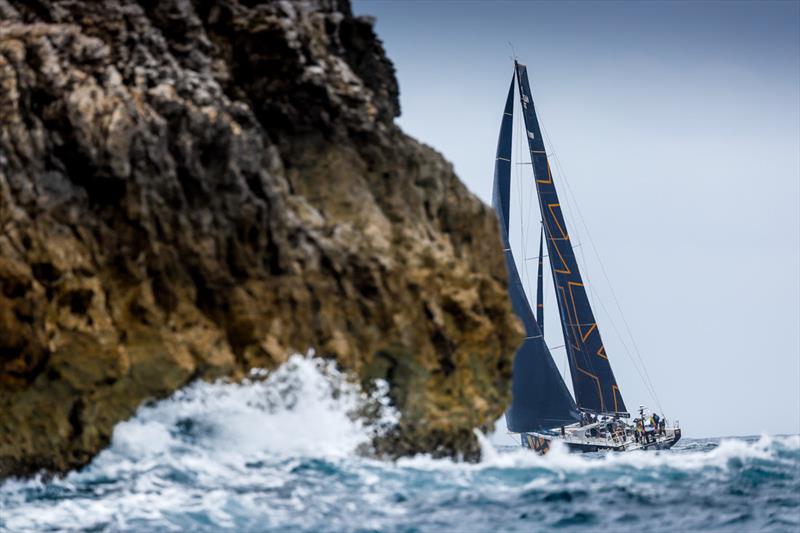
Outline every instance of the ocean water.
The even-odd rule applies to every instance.
[[[57,479],[8,480],[0,486],[0,531],[336,531],[531,531],[556,529],[596,531],[800,531],[800,436],[686,440],[671,451],[597,455],[572,455],[558,448],[543,458],[515,447],[494,445],[480,434],[484,455],[481,463],[469,464],[420,456],[392,462],[368,458],[361,453],[372,437],[395,424],[397,417],[386,400],[385,383],[366,394],[353,385],[329,363],[298,355],[272,374],[256,373],[245,383],[197,383],[160,402],[142,407],[134,418],[117,426],[111,446],[84,469]]]

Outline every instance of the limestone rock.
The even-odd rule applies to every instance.
[[[506,296],[506,277],[494,214],[465,189],[441,155],[403,134],[392,122],[399,113],[397,80],[368,18],[354,17],[348,3],[324,0],[293,2],[107,0],[103,2],[72,0],[0,0],[0,477],[45,469],[59,472],[85,464],[108,443],[114,424],[130,416],[144,399],[164,397],[194,379],[243,376],[251,367],[275,367],[292,352],[314,348],[364,380],[386,378],[403,419],[400,428],[377,448],[391,455],[424,451],[445,455],[477,453],[471,428],[490,425],[508,403],[511,357],[521,334]]]

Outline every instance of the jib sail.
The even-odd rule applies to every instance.
[[[526,336],[515,355],[513,364],[512,403],[505,414],[509,431],[518,432],[542,430],[570,424],[578,420],[580,415],[544,341],[542,333],[527,300],[509,243],[509,205],[511,169],[511,144],[512,138],[514,81],[512,77],[501,125],[496,157],[493,196],[493,206],[498,216],[508,273],[509,291],[514,311],[524,324]]]
[[[526,67],[515,62],[515,66],[527,138],[553,278],[573,384],[573,389],[578,407],[604,413],[625,413],[626,409],[609,362],[575,257],[550,169],[530,89]]]

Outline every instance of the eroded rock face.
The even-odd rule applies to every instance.
[[[476,454],[471,428],[491,424],[508,402],[511,358],[521,334],[506,296],[504,268],[494,214],[466,191],[441,155],[403,134],[392,122],[399,113],[397,81],[368,18],[354,17],[347,2],[323,1],[257,3],[241,0],[0,1],[0,477],[40,470],[64,471],[84,464],[108,442],[115,423],[130,416],[144,399],[162,397],[195,378],[240,377],[251,367],[275,367],[293,352],[314,348],[364,380],[386,378],[403,417],[400,429],[378,447],[388,453]]]

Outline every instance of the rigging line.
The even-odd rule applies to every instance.
[[[588,275],[589,270],[588,268],[588,264],[586,260],[585,253],[583,247],[579,251],[582,265],[583,269],[586,274],[586,281],[591,284],[591,280]],[[592,307],[594,307],[596,303],[592,296],[593,292],[590,292],[589,295],[591,302]],[[561,173],[559,169],[559,177],[561,177]],[[560,169],[560,165],[556,165]],[[573,204],[571,202],[570,206]]]
[[[643,372],[644,376],[641,376],[653,399],[662,413],[664,412],[659,398],[651,379],[645,363],[624,313],[622,310],[620,303],[595,244],[584,219],[580,214],[581,223],[587,228],[585,229],[604,278],[608,286],[629,338],[634,348],[633,352],[636,356]],[[613,319],[604,305],[601,304],[613,325],[614,323]],[[557,163],[561,174],[564,175],[560,162],[556,156]],[[565,179],[570,194],[575,196],[565,177]],[[630,351],[627,346],[623,341],[623,345],[630,356]],[[622,335],[617,331],[618,336],[622,342]],[[592,286],[591,288],[592,292],[596,292]],[[600,300],[598,293],[596,300]],[[577,206],[576,198],[575,202]]]
[[[609,320],[614,331],[618,337],[621,344],[622,344],[626,354],[633,365],[644,385],[646,390],[653,400],[658,404],[659,410],[662,410],[657,398],[655,391],[645,378],[645,377],[639,363],[634,358],[632,353],[621,334],[616,323],[598,294],[597,296],[600,303],[601,308]],[[594,290],[594,287],[589,289]]]
[[[557,318],[556,323],[562,325],[557,330],[565,344],[569,341],[563,323],[563,313],[560,303],[560,296],[558,293],[557,285],[555,281],[552,263],[548,260],[547,267],[550,273],[547,280],[548,286],[555,298],[555,305],[551,306],[555,309]],[[573,381],[570,378],[572,374],[566,371],[571,353],[569,349],[565,349],[561,375],[563,380],[574,397],[575,397],[575,389]],[[541,227],[544,232],[545,242],[549,242],[550,234],[549,226],[545,222],[544,218],[541,219]],[[543,298],[543,304],[546,304]]]
[[[575,195],[572,191],[561,164],[552,141],[546,128],[540,112],[539,113],[539,120],[544,139],[551,148],[547,158],[555,160],[555,168],[551,169],[555,174],[557,172],[558,176],[563,179],[567,186],[569,194],[565,195],[566,204],[561,207],[566,207],[567,211],[570,215],[576,213],[580,215],[573,218],[580,218],[584,226],[586,226],[579,209]],[[574,249],[580,247],[580,242],[571,246],[572,250],[572,254],[579,268],[583,273],[584,281],[584,285],[589,286],[593,285],[584,251],[583,249],[579,250],[579,254],[574,253]],[[574,242],[576,236],[582,242],[581,226],[575,224],[572,228],[572,234],[569,239]],[[596,309],[595,292],[587,292],[591,307]]]
[[[526,257],[525,260],[527,261],[534,260],[538,259],[538,256],[534,257]],[[577,248],[581,246],[579,242],[578,244],[573,245],[573,248]],[[544,259],[549,257],[549,254],[545,254],[541,257]]]
[[[545,265],[544,256],[542,259],[543,263],[542,278],[543,276],[542,289],[542,294],[543,316],[544,314],[544,310],[548,309],[547,294],[548,292],[545,286],[549,283],[548,278],[545,274],[545,269],[549,267],[549,259]],[[540,229],[541,235],[544,235],[544,225],[542,220],[540,220]],[[545,250],[547,245],[545,241],[544,245],[543,250]],[[538,269],[537,274],[538,276]]]
[[[540,113],[540,122],[542,130],[553,150],[553,157],[559,170],[559,173],[565,182],[569,194],[572,198],[575,205],[577,214],[586,232],[605,279],[609,287],[616,306],[626,328],[626,330],[634,347],[635,352],[644,371],[644,375],[643,382],[649,387],[649,391],[658,406],[660,411],[664,413],[663,408],[651,380],[640,351],[620,305],[603,263],[581,211],[559,159],[549,135],[545,129]],[[627,349],[627,345],[623,342],[623,346]],[[621,340],[623,338],[618,334]]]
[[[538,199],[538,192],[536,189],[536,182],[535,169],[533,165],[533,158],[528,148],[527,125],[524,120],[520,123],[524,128],[525,132],[524,141],[525,150],[530,167],[531,168],[528,182],[529,192],[527,217],[527,224],[526,229],[527,235],[531,235],[531,222],[533,218],[531,215],[534,203],[535,203],[540,214],[539,219],[541,220],[542,215]],[[521,110],[521,116],[525,110]],[[522,137],[522,131],[520,131],[520,137]],[[525,172],[522,168],[519,172]],[[522,257],[527,257],[527,252],[526,254]],[[538,267],[537,269],[537,277],[538,275]]]
[[[535,186],[535,174],[533,171],[533,167],[531,167],[531,172],[532,176],[528,176],[533,179],[528,180],[529,194],[526,232],[529,237],[531,234],[531,222],[533,219],[532,214],[533,210],[533,206],[535,203],[537,207],[537,211],[539,211],[538,196]],[[528,279],[529,287],[530,290],[530,279]],[[537,268],[537,281],[538,279],[538,266]],[[536,294],[532,290],[531,294]],[[527,157],[530,157],[529,152]],[[527,138],[525,142],[527,145]],[[541,219],[541,212],[540,217]]]
[[[524,205],[525,196],[523,192],[523,181],[522,177],[523,171],[518,164],[515,169],[517,180],[517,194],[519,201],[520,237],[522,244],[522,257],[527,257],[527,229],[525,225],[524,215],[526,212]],[[515,106],[519,106],[519,112],[516,117],[517,127],[517,133],[515,137],[517,146],[516,154],[517,162],[521,157],[522,151],[523,111],[517,98],[515,100]],[[530,273],[527,267],[527,262],[523,261],[522,266],[522,270],[526,286],[522,289],[528,299],[532,293],[531,288]],[[530,202],[527,210],[528,216],[530,209]]]
[[[577,361],[579,355],[583,368],[597,375],[594,358],[585,350],[585,344],[581,336],[579,328],[576,336],[575,326],[590,326],[593,324],[573,324],[569,318],[570,314],[569,309],[565,309],[566,314],[566,318],[561,317],[561,322],[565,325],[569,335],[576,341],[577,346],[571,345],[571,349],[566,352],[568,357],[571,355],[576,366],[580,368]],[[570,244],[567,248],[577,263],[577,257],[572,248],[581,246],[581,242],[573,246]],[[587,276],[584,282],[584,286],[591,282]],[[557,300],[561,301],[561,295],[556,294]],[[566,343],[571,342],[565,335],[564,339]],[[543,125],[540,120],[540,126],[543,131]],[[569,196],[566,197],[568,204],[570,201]],[[549,142],[549,138],[545,139]],[[572,236],[569,240],[572,241]],[[565,249],[564,253],[568,252]],[[577,319],[577,313],[575,318]]]
[[[556,293],[555,296],[559,304],[559,318],[562,325],[562,333],[564,336],[564,343],[570,342],[569,337],[575,334],[572,330],[563,326],[564,323],[569,321],[564,315],[565,311],[569,315],[568,310],[561,309],[561,295],[557,293],[556,285],[554,280],[553,288]],[[542,205],[537,186],[536,189],[537,204],[543,221],[543,226],[549,242],[551,236],[548,225],[544,223],[544,214],[542,211]],[[596,373],[593,362],[590,358],[586,357],[583,347],[581,342],[579,350],[582,356],[581,359],[585,362],[589,362],[588,366],[593,373]],[[577,355],[570,350],[566,350],[565,352],[567,359],[571,355],[574,361]],[[573,394],[576,394],[575,388],[573,385]],[[534,181],[533,185],[535,186],[535,169],[534,172]],[[551,273],[554,276],[551,263]],[[566,371],[562,374],[566,377]],[[527,124],[525,127],[527,134]],[[573,383],[575,377],[573,374]],[[528,141],[526,140],[526,146]]]
[[[534,204],[536,205],[536,209],[539,214],[539,218],[541,221],[541,209],[539,205],[539,194],[536,189],[536,174],[533,168],[533,161],[529,150],[526,150],[528,156],[531,160],[531,170],[528,182],[528,188],[530,192],[528,199],[528,224],[525,230],[529,236],[531,233],[531,222],[533,219],[532,213]],[[525,144],[527,147],[528,141],[526,132]],[[539,271],[537,267],[536,274],[538,276]],[[525,131],[529,130],[526,125]],[[521,173],[524,170],[520,169]]]
[[[561,359],[561,370],[562,378],[565,384],[569,383],[568,388],[571,392],[574,399],[575,396],[574,387],[570,378],[571,377],[567,370],[569,366],[569,352],[566,348],[566,345],[561,345],[564,349],[563,353],[563,357]]]
[[[637,360],[617,325],[616,321],[593,284],[589,283],[587,285],[590,296],[594,296],[593,301],[599,302],[599,308],[611,325],[614,332],[617,338],[622,345],[624,352],[636,371],[647,393],[654,402],[659,405],[659,409],[661,409],[659,400],[652,383],[649,379],[644,362],[640,356]]]
[[[515,165],[514,174],[516,184],[515,188],[519,207],[518,215],[520,226],[520,234],[518,238],[521,239],[522,257],[527,255],[526,251],[524,233],[524,223],[522,219],[523,207],[523,197],[520,193],[521,187],[521,176],[518,167]],[[517,113],[515,119],[517,134],[513,136],[516,143],[515,155],[511,158],[519,158],[520,151],[519,128],[520,113]],[[522,267],[522,276],[527,279],[527,266],[523,260]],[[516,100],[514,104],[516,108]]]
[[[638,354],[640,360],[638,365],[627,345],[624,341],[610,314],[600,300],[602,308],[606,313],[614,328],[615,332],[625,348],[626,354],[633,364],[648,393],[651,397],[658,405],[659,409],[663,411],[654,388],[647,372],[640,354]],[[595,250],[595,254],[600,261],[599,254],[594,246],[590,233],[577,203],[577,199],[572,191],[552,142],[542,120],[540,114],[540,122],[544,136],[551,147],[552,152],[552,156],[555,160],[559,173],[564,180],[567,186],[569,194],[566,198],[569,204],[574,204],[578,215]],[[588,274],[588,270],[584,268],[586,279],[589,283],[591,291],[589,294],[590,298],[594,295],[599,301],[599,296],[594,289]],[[582,262],[586,265],[585,256],[581,249]],[[643,375],[639,367],[640,363],[645,371]],[[606,279],[610,286],[610,282],[606,274]],[[578,226],[578,234],[581,232]],[[581,345],[581,353],[583,349]],[[632,335],[629,331],[632,340]]]
[[[561,168],[554,147],[540,117],[540,124],[544,134],[543,136],[550,148],[550,152],[547,155],[548,159],[553,159],[556,163],[555,168],[551,168],[551,172],[561,178]],[[580,243],[571,245],[572,250],[572,254],[578,264],[579,270],[583,271],[586,285],[591,283],[588,266],[583,249],[579,250],[580,256],[580,263],[578,260],[578,254],[574,253],[574,249],[580,247]],[[571,215],[577,211],[574,205],[577,201],[569,195],[564,196],[566,203],[562,208],[566,208],[564,216],[566,222],[568,213],[572,219]],[[575,238],[579,241],[583,240],[580,228],[577,224],[571,227],[572,234],[569,239],[574,242]],[[594,308],[595,304],[592,293],[588,293],[588,297],[590,301],[590,305]]]

